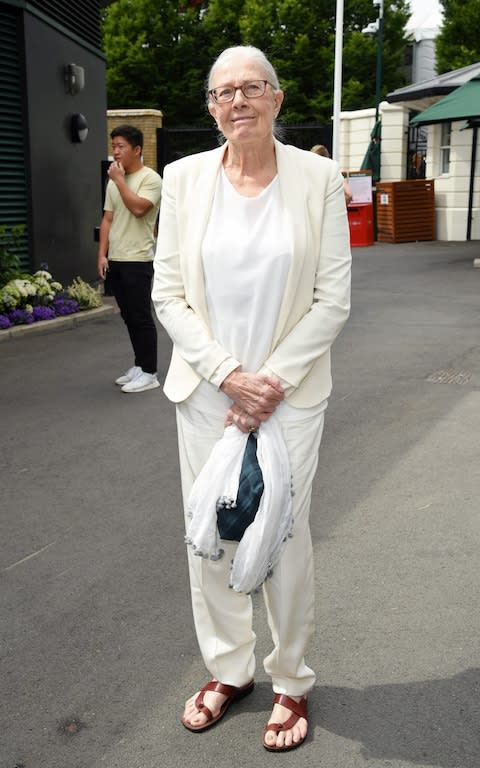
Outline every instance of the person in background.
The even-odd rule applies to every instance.
[[[273,517],[261,532],[256,526],[261,509],[238,543],[220,532],[220,514],[226,497],[213,495],[210,505],[197,504],[195,492],[217,485],[223,445],[242,444],[257,443],[259,465],[269,455],[261,446],[279,449],[279,460],[261,467],[266,488],[271,474],[283,470],[283,488],[272,482],[269,489],[281,497],[276,507],[264,494],[260,503],[274,511],[288,527],[292,521],[291,535],[280,536],[280,553],[268,560],[261,581],[273,646],[263,664],[273,686],[273,710],[263,732],[263,747],[272,752],[297,748],[306,738],[308,726],[307,698],[316,676],[304,659],[314,630],[314,565],[309,520],[312,487],[331,382],[330,351],[349,314],[351,255],[341,173],[336,163],[279,142],[272,132],[284,98],[275,70],[260,49],[245,45],[223,50],[208,74],[207,108],[226,141],[220,148],[183,158],[165,167],[152,296],[157,315],[173,342],[173,354],[163,390],[176,405],[181,477],[186,519],[189,568],[194,623],[204,663],[212,679],[187,701],[180,720],[189,731],[200,732],[220,721],[229,707],[254,689],[255,651],[251,592],[257,583],[252,576],[254,554],[263,556],[254,529],[267,548],[278,527]],[[221,544],[213,553],[201,544],[204,531]],[[238,462],[236,476],[240,500],[242,485]]]
[[[353,194],[348,180],[344,177],[343,185],[346,205],[348,206],[351,202],[353,198]],[[321,156],[325,157],[330,158],[330,154],[328,149],[324,145],[318,144],[312,147],[310,151]]]
[[[155,171],[145,166],[142,161],[143,135],[139,129],[130,125],[120,125],[111,132],[113,161],[108,170],[109,179],[106,190],[103,218],[101,222],[97,264],[98,274],[103,281],[108,275],[109,283],[128,331],[134,354],[133,365],[114,382],[126,393],[135,393],[157,388],[159,384],[157,376],[157,334],[151,306],[151,285],[153,273],[154,237],[160,202],[162,179]]]
[[[426,160],[424,155],[420,152],[414,152],[410,157],[410,161],[408,171],[408,179],[425,179],[426,173]]]

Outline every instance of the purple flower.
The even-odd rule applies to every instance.
[[[0,314],[0,330],[4,330],[10,327],[11,323],[7,315],[3,314]]]
[[[67,315],[75,313],[79,311],[80,307],[77,301],[69,298],[56,298],[53,302],[53,307],[56,315]]]
[[[38,305],[33,307],[33,315],[34,321],[41,321],[45,320],[54,319],[56,316],[55,310],[51,307]]]
[[[25,324],[30,324],[34,322],[33,314],[23,309],[17,309],[11,311],[8,315],[10,321],[12,325]]]

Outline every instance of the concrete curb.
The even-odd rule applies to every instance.
[[[31,324],[25,324],[14,326],[5,330],[0,331],[0,343],[6,341],[32,334],[44,334],[68,328],[72,328],[77,325],[90,320],[96,320],[113,313],[115,309],[112,303],[105,303],[100,307],[82,311],[62,317],[58,317],[51,320],[38,321]]]

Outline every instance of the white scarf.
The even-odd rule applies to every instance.
[[[257,456],[263,477],[264,490],[255,519],[245,532],[237,548],[231,571],[230,585],[237,592],[249,593],[258,588],[269,575],[280,556],[287,538],[291,535],[293,524],[291,481],[289,457],[278,419],[273,415],[258,429]],[[248,434],[241,432],[234,424],[225,429],[223,437],[215,444],[209,458],[194,483],[188,501],[187,508],[191,521],[186,534],[186,542],[193,547],[196,555],[215,560],[223,557],[217,526],[217,501],[222,497],[237,499],[240,472]]]

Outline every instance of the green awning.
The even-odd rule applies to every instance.
[[[369,170],[372,174],[372,180],[374,184],[380,180],[381,166],[381,121],[379,118],[376,122],[370,134],[371,140],[359,170]]]
[[[464,119],[469,120],[476,118],[480,118],[480,75],[477,75],[463,85],[459,87],[439,101],[410,120],[410,125],[429,124],[459,121]]]

